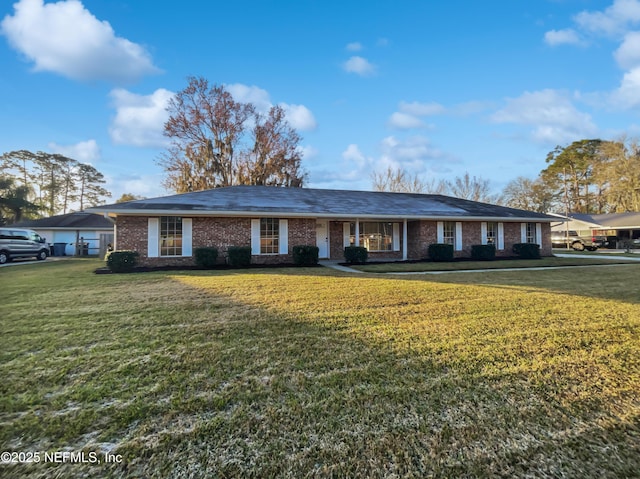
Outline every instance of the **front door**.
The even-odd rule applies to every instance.
[[[319,249],[319,258],[329,258],[329,243],[328,224],[328,220],[316,220],[316,240],[317,244],[316,244]]]

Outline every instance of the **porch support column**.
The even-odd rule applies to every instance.
[[[402,252],[402,258],[405,262],[408,258],[407,246],[408,244],[407,232],[408,228],[407,221],[406,217],[403,221],[403,231]]]
[[[355,224],[355,246],[360,246],[360,242],[359,238],[360,234],[359,229],[359,219],[356,219]]]

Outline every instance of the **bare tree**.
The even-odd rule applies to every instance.
[[[210,84],[205,78],[190,77],[188,86],[170,101],[168,109],[170,115],[164,129],[164,134],[171,139],[171,145],[159,162],[167,174],[163,185],[179,193],[240,184],[258,184],[288,186],[302,186],[305,177],[300,168],[301,155],[297,149],[301,139],[286,120],[284,112],[281,107],[273,107],[266,116],[259,114],[253,104],[237,102],[223,86]]]
[[[375,191],[403,192],[408,193],[442,193],[444,190],[444,185],[441,180],[437,185],[433,180],[425,182],[416,174],[411,175],[403,169],[399,167],[394,168],[389,165],[385,171],[375,171],[371,174],[372,186]]]
[[[502,201],[505,206],[532,211],[541,212],[549,212],[557,203],[557,199],[551,189],[539,178],[532,180],[521,176],[509,182],[502,192]]]
[[[257,114],[255,118],[255,125],[252,131],[253,149],[245,153],[239,166],[238,181],[243,184],[294,187],[301,187],[306,175],[301,171],[301,153],[298,147],[300,136],[287,122],[283,108],[279,106],[273,106],[266,115]]]
[[[497,196],[491,194],[490,185],[489,180],[474,176],[472,178],[467,171],[462,177],[457,177],[452,181],[447,182],[447,190],[451,195],[459,198],[488,203],[493,203],[497,201]]]

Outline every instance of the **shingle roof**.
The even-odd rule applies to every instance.
[[[25,220],[12,225],[27,228],[51,228],[55,229],[59,228],[72,229],[113,229],[113,221],[101,215],[82,211],[32,220]]]
[[[539,213],[493,205],[440,195],[299,188],[287,188],[260,186],[234,186],[115,204],[90,208],[89,211],[115,215],[186,214],[242,216],[253,215],[279,215],[344,218],[368,217],[389,218],[465,218],[470,217],[516,219],[528,219],[542,221],[552,221],[558,218]]]
[[[640,213],[636,212],[629,212],[625,213],[595,214],[570,214],[571,217],[578,220],[599,225],[613,229],[623,229],[625,228],[640,229]]]

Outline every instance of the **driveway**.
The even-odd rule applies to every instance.
[[[12,259],[10,262],[0,265],[0,268],[3,267],[15,266],[27,264],[42,264],[53,261],[61,261],[68,258],[63,257],[48,257],[45,261],[41,261],[29,258],[24,259],[20,258]],[[69,259],[73,257],[68,257]]]

